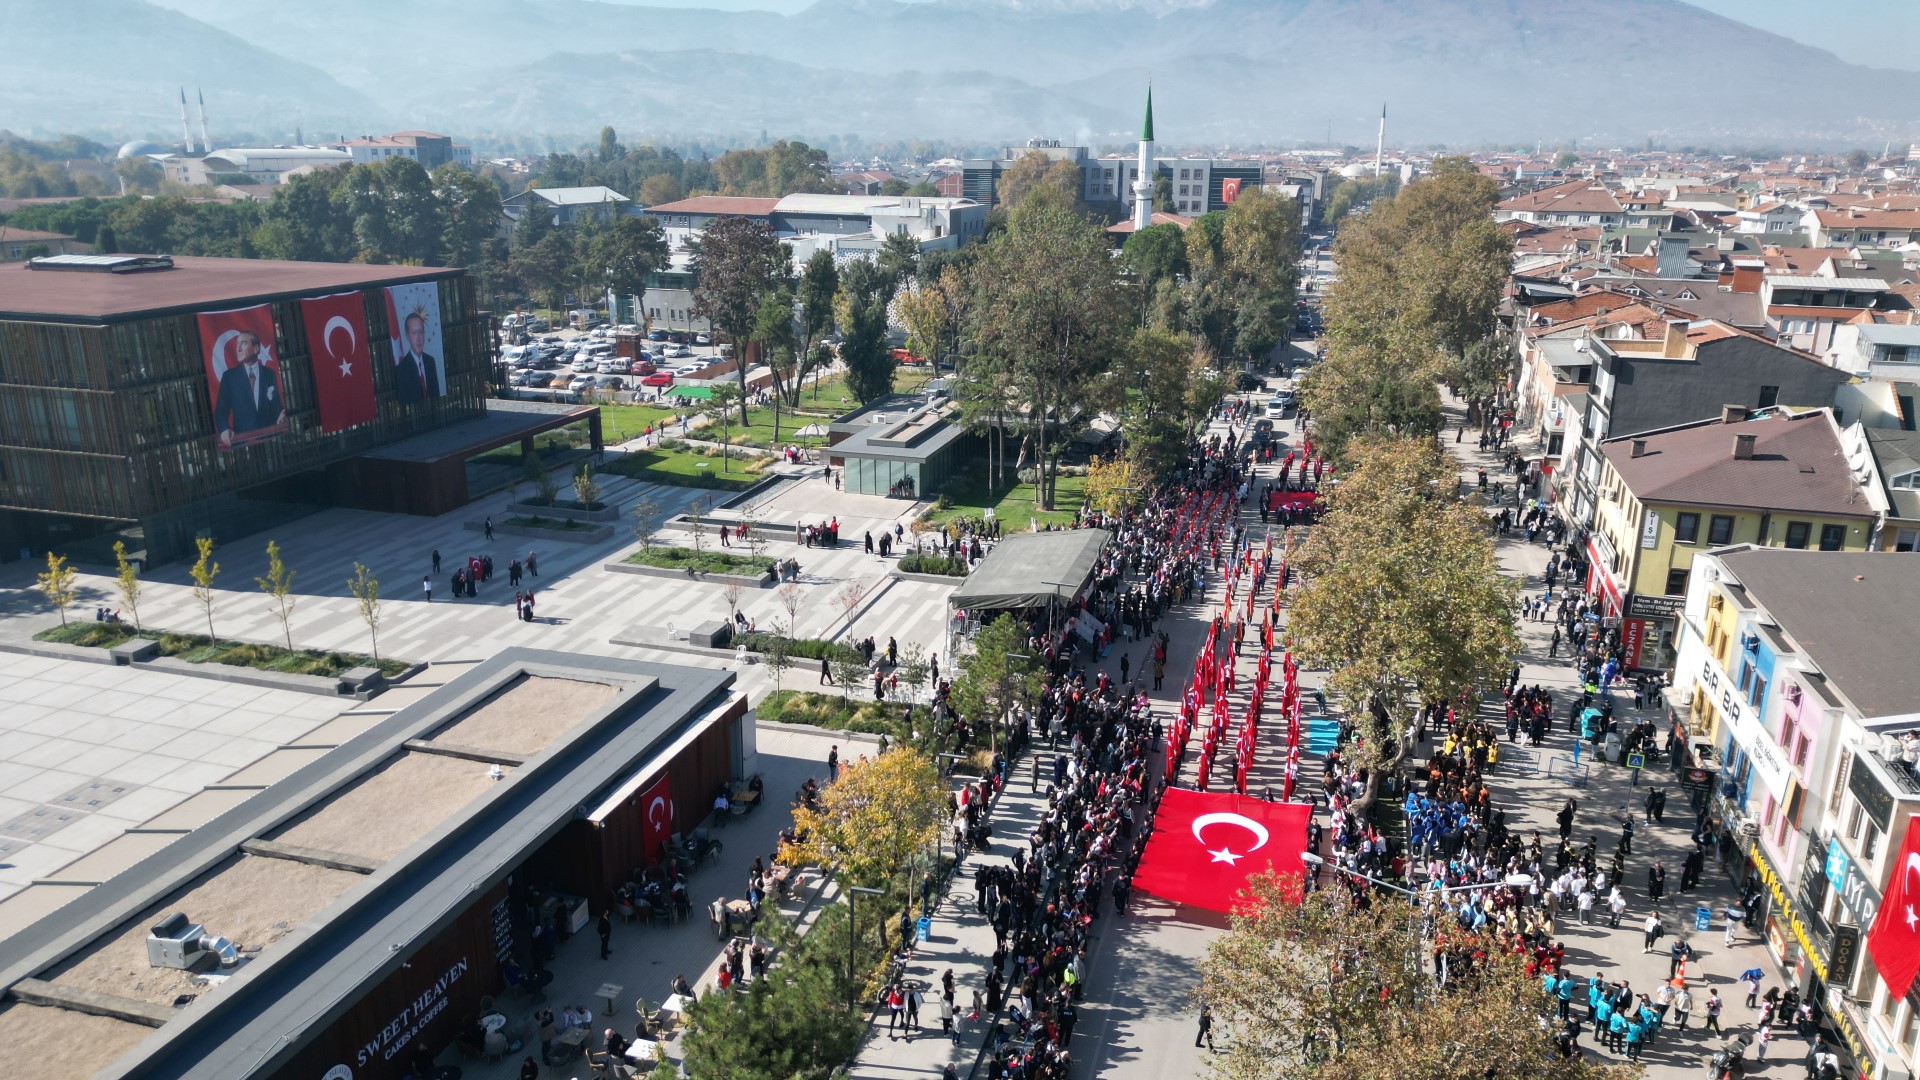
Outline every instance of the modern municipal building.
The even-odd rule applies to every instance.
[[[189,554],[198,535],[229,540],[332,505],[429,515],[447,512],[518,475],[518,465],[488,451],[532,449],[535,437],[551,431],[586,449],[601,445],[597,410],[490,399],[491,319],[476,304],[474,285],[462,269],[131,255],[60,255],[0,267],[0,561],[50,550],[101,560],[117,539],[152,562]]]

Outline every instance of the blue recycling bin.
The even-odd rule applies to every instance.
[[[915,937],[918,942],[925,942],[929,941],[932,919],[926,916],[921,916],[916,920]]]
[[[1711,908],[1704,904],[1695,905],[1694,926],[1695,931],[1704,932],[1710,930],[1711,918]]]

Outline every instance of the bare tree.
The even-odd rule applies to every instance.
[[[786,624],[788,635],[794,634],[797,627],[797,610],[805,598],[806,592],[797,582],[789,582],[777,589],[777,597],[789,616]]]
[[[705,516],[712,503],[711,496],[701,495],[692,500],[688,507],[687,521],[693,548],[696,553],[703,553],[706,531]]]
[[[657,534],[663,507],[649,495],[645,495],[629,510],[634,520],[632,528],[643,552],[649,550]]]
[[[836,603],[842,610],[846,628],[850,627],[865,594],[865,586],[860,581],[849,581],[835,596]]]
[[[746,590],[742,584],[736,581],[731,581],[722,589],[722,595],[729,608],[729,625],[737,625],[737,616],[740,603],[744,597]]]
[[[749,503],[741,508],[739,516],[739,527],[746,532],[746,538],[750,553],[757,560],[766,556],[769,541],[765,535],[754,504]]]

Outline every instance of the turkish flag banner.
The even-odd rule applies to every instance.
[[[301,307],[315,386],[321,432],[332,433],[374,420],[376,416],[375,395],[363,295],[357,291],[301,300]]]
[[[1893,1000],[1904,997],[1920,968],[1920,815],[1910,815],[1905,842],[1898,857],[1891,865],[1886,893],[1868,937],[1868,950]]]
[[[644,820],[643,839],[643,855],[649,863],[657,861],[661,858],[668,840],[673,832],[673,806],[667,777],[663,775],[641,795],[640,802]]]
[[[1297,897],[1311,806],[1297,803],[1275,803],[1231,793],[1207,793],[1169,787],[1163,793],[1151,835],[1134,878],[1134,885],[1166,900],[1229,913],[1241,902],[1237,895],[1252,876],[1271,870],[1296,879],[1291,892]]]

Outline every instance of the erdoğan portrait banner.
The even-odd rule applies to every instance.
[[[301,300],[301,308],[315,387],[321,432],[330,434],[372,421],[376,416],[373,374],[363,295],[356,291]]]

